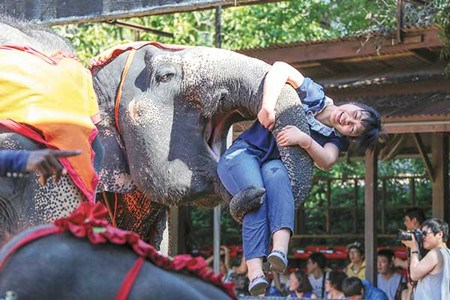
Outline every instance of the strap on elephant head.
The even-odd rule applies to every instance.
[[[130,67],[134,58],[135,52],[136,54],[136,49],[134,48],[129,51],[129,53],[124,68],[122,72],[121,78],[116,96],[115,102],[114,115],[116,127],[119,133],[120,136],[121,132],[121,129],[119,123],[119,109],[122,93],[123,85],[127,75]]]
[[[122,93],[124,83],[135,54],[137,50],[144,47],[149,45],[157,47],[157,48],[169,51],[178,51],[183,50],[190,47],[189,46],[171,45],[162,44],[157,42],[140,41],[136,42],[133,42],[120,45],[107,50],[101,54],[97,56],[91,60],[90,65],[91,72],[104,66],[116,58],[121,54],[125,52],[130,51],[122,73],[121,78],[116,96],[115,103],[114,114],[116,127],[120,135],[121,131],[119,123],[119,109]]]

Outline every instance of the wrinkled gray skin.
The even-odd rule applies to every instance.
[[[179,51],[167,51],[148,45],[137,51],[125,81],[119,111],[120,135],[116,127],[114,117],[114,106],[116,93],[128,53],[121,54],[105,66],[93,70],[94,85],[103,119],[98,126],[101,140],[105,147],[105,156],[100,176],[99,191],[128,192],[138,188],[150,199],[166,205],[194,204],[211,207],[229,199],[217,176],[216,170],[218,158],[225,148],[227,130],[235,121],[255,119],[260,106],[264,78],[269,68],[269,64],[230,51],[200,47],[194,47]],[[52,182],[46,187],[39,187],[33,174],[23,179],[1,178],[0,223],[9,223],[12,231],[31,225],[51,221],[72,211],[83,198],[66,176],[57,187]],[[310,157],[296,146],[279,149],[283,159],[290,173],[297,205],[305,199],[310,187],[312,167]],[[292,124],[308,132],[298,97],[293,89],[285,86],[277,103],[277,118],[275,133],[287,124]],[[24,38],[16,39],[46,53],[58,49],[68,50],[68,46],[59,38],[48,34],[52,40],[52,44],[42,37],[36,39]],[[2,133],[0,137],[0,148],[20,148],[33,149],[40,147],[27,139],[16,134]],[[9,27],[0,23],[0,44],[17,42]],[[28,31],[28,37],[36,32]]]
[[[139,256],[127,245],[103,244],[91,244],[87,238],[77,238],[67,232],[63,234],[56,234],[40,238],[22,247],[6,260],[4,268],[0,270],[0,299],[12,299],[6,297],[7,292],[14,292],[18,300],[35,299],[115,299],[126,275],[134,265]],[[162,269],[146,260],[133,284],[127,299],[153,299],[157,300],[166,299],[170,300],[175,299],[231,299],[226,293],[219,288],[187,273],[179,273]],[[29,233],[50,226],[42,225],[31,230],[27,230],[18,235],[6,245],[0,252],[0,262],[14,245]]]

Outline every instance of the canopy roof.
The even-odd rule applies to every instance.
[[[73,0],[69,1],[63,0],[0,0],[0,11],[5,11],[14,17],[19,18],[23,18],[49,24],[58,24],[88,22],[96,22],[123,18],[138,17],[150,15],[191,11],[212,8],[222,5],[224,7],[240,5],[274,2],[276,0],[160,0],[156,1],[146,0]]]
[[[244,54],[261,59],[269,63],[277,61],[285,61],[296,67],[305,75],[313,78],[324,86],[328,95],[334,99],[336,103],[353,102],[362,102],[374,107],[382,114],[386,129],[392,139],[398,134],[411,134],[439,132],[447,135],[450,131],[450,78],[444,71],[446,63],[439,57],[443,44],[439,37],[439,28],[435,26],[421,28],[408,28],[402,31],[402,40],[398,41],[395,35],[381,35],[376,33],[345,38],[295,43],[282,45],[274,45],[266,48],[246,49],[239,51]],[[408,155],[418,153],[414,138],[402,137],[402,153]],[[247,124],[242,124],[235,129],[236,136],[246,128]],[[423,136],[426,152],[430,149],[429,137]]]

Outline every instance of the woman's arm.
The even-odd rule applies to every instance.
[[[330,169],[339,158],[339,149],[335,144],[331,143],[326,143],[323,147],[318,143],[311,137],[296,127],[291,125],[288,125],[279,132],[277,136],[277,141],[278,145],[283,147],[292,146],[299,146],[303,148],[309,155],[313,159],[315,164],[321,169],[326,171]]]
[[[297,145],[304,149],[311,157],[319,168],[323,170],[328,170],[332,167],[339,157],[339,150],[337,146],[332,143],[326,143],[323,147],[315,141],[310,136],[294,126],[290,125],[284,127],[277,136],[277,142],[279,146],[290,146]]]
[[[264,82],[262,104],[261,110],[258,114],[258,119],[264,127],[270,130],[273,128],[275,121],[275,106],[282,89],[286,83],[290,84],[296,89],[303,83],[304,77],[298,70],[286,63],[282,62],[275,62],[272,66],[267,74]]]

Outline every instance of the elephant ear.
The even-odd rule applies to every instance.
[[[101,169],[99,173],[100,178],[98,188],[99,191],[104,191],[122,193],[128,193],[133,192],[136,188],[131,177],[128,166],[128,162],[125,153],[125,148],[119,134],[112,121],[108,117],[97,124],[99,132],[99,138],[105,148],[105,154],[103,160]]]
[[[290,177],[295,201],[296,208],[303,204],[307,197],[312,186],[313,172],[313,161],[306,151],[299,147],[279,147],[281,158],[287,169]],[[281,129],[287,125],[294,125],[304,132],[310,135],[309,127],[305,113],[299,100],[298,95],[288,95],[292,93],[296,94],[295,90],[289,86],[286,86],[282,91],[276,106],[277,117],[273,134],[276,136]]]

